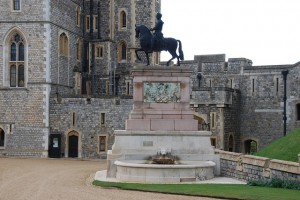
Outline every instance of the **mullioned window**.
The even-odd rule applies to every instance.
[[[10,44],[10,54],[9,65],[10,83],[10,87],[24,87],[24,66],[25,54],[25,50],[24,39],[17,33],[11,37]]]

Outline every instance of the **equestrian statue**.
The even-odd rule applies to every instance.
[[[136,26],[135,28],[136,34],[136,38],[139,38],[141,48],[136,49],[135,52],[138,60],[142,60],[141,59],[138,54],[138,52],[143,51],[145,52],[147,60],[147,65],[149,65],[149,55],[147,54],[154,52],[168,51],[172,56],[172,58],[167,62],[167,66],[169,66],[169,64],[173,59],[177,58],[177,65],[180,66],[180,60],[184,60],[184,56],[183,54],[181,41],[173,38],[164,38],[163,35],[162,30],[164,22],[161,19],[162,15],[161,13],[157,13],[156,18],[157,19],[155,27],[154,27],[149,30],[146,26],[142,25]],[[179,43],[179,57],[176,52],[178,45]],[[152,35],[151,31],[155,31]]]

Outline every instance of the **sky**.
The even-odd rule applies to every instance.
[[[162,19],[164,23],[163,31],[164,37],[170,37],[181,40],[185,57],[185,60],[193,60],[195,55],[222,54],[226,54],[226,61],[229,58],[246,58],[252,60],[254,66],[261,65],[270,65],[293,64],[300,61],[300,0],[161,0],[162,4],[161,9]],[[170,54],[164,51],[161,55],[161,60],[165,61],[171,58]]]

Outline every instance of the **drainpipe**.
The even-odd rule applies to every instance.
[[[286,92],[287,94],[286,88],[286,84],[288,72],[288,70],[286,70],[282,71],[282,72],[284,83],[284,95],[283,99],[284,103],[284,109],[283,113],[284,117],[283,115],[284,127],[284,136],[286,136],[286,123],[287,119],[286,114],[286,103],[287,97]]]

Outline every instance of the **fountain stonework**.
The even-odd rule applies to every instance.
[[[211,179],[216,175],[220,174],[220,157],[214,153],[214,147],[211,146],[210,139],[211,132],[207,131],[198,131],[198,123],[194,118],[193,111],[189,108],[190,96],[190,77],[192,72],[190,68],[185,67],[143,66],[137,66],[131,71],[133,78],[133,109],[130,114],[125,126],[125,130],[117,130],[114,132],[115,136],[115,141],[112,150],[108,151],[107,164],[107,178],[115,178],[120,181],[129,182],[158,183],[176,183],[188,181],[188,182]],[[175,164],[151,164],[151,158],[157,154],[166,155],[171,155],[175,158]]]

